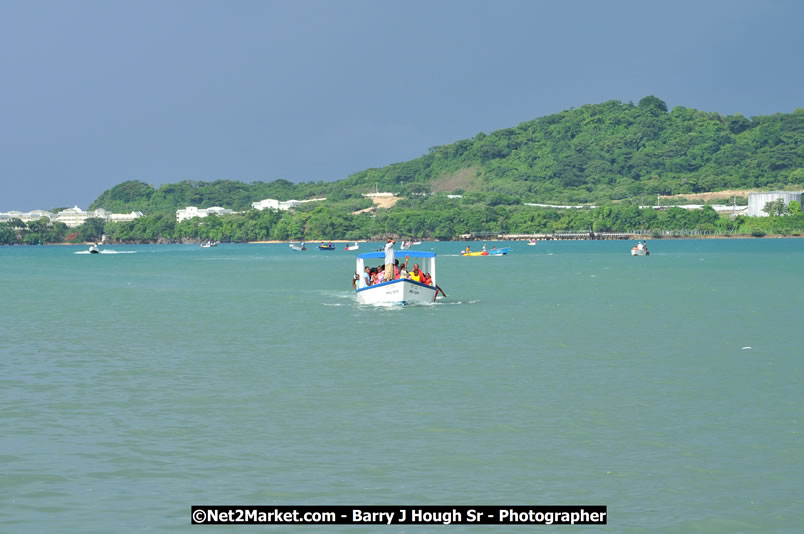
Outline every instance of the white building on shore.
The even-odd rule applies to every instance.
[[[108,220],[109,212],[101,208],[90,212],[83,210],[77,206],[73,206],[75,207],[66,209],[56,214],[51,220],[55,222],[61,222],[65,224],[69,227],[73,227],[81,225],[89,218],[99,218],[104,220]]]
[[[55,214],[44,210],[34,210],[27,212],[12,211],[4,213],[0,213],[0,222],[7,222],[12,219],[19,219],[26,224],[30,222],[45,218],[49,219],[51,223],[56,222],[60,222],[70,227],[80,226],[89,218],[98,218],[108,222],[120,222],[133,220],[142,216],[142,212],[132,212],[128,214],[115,214],[101,208],[91,211],[85,211],[75,205],[73,208],[69,208]]]
[[[218,216],[227,215],[235,213],[233,210],[221,207],[215,206],[207,208],[199,208],[192,206],[185,207],[187,208],[177,210],[176,213],[177,222],[181,222],[184,220],[191,219],[195,217],[204,218],[210,215],[214,215]]]
[[[265,199],[251,204],[252,208],[261,211],[265,209],[281,210],[286,211],[295,208],[304,203],[327,200],[324,198],[313,198],[315,199],[301,200],[303,201],[295,200],[281,201],[274,199]]]
[[[142,212],[137,211],[133,211],[127,214],[115,214],[113,213],[109,215],[109,222],[129,222],[143,216]]]
[[[0,222],[7,222],[13,219],[19,219],[26,224],[40,219],[45,217],[51,220],[56,216],[53,213],[42,210],[33,210],[29,212],[12,211],[0,213]]]
[[[748,215],[755,217],[766,217],[770,215],[763,210],[768,202],[779,200],[783,200],[786,207],[791,201],[795,201],[801,204],[802,200],[802,192],[776,191],[767,192],[749,193],[748,198]]]

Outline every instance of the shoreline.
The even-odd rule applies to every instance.
[[[803,238],[804,235],[766,235],[761,237],[748,235],[737,235],[733,236],[721,235],[712,235],[710,236],[671,236],[653,237],[637,236],[624,238],[608,239],[595,239],[583,238],[561,239],[536,239],[540,242],[561,241],[613,241],[654,240],[652,241],[687,239],[766,239]],[[495,238],[481,239],[474,238],[470,239],[429,240],[421,239],[422,243],[454,242],[458,243],[463,242],[527,242],[529,239],[505,239]],[[289,241],[268,240],[264,241],[253,241],[243,242],[243,244],[282,244],[299,243],[302,241]],[[325,242],[338,243],[373,243],[383,242],[382,238],[375,240],[328,240]],[[309,242],[305,241],[305,244],[314,243],[320,243],[320,241]]]
[[[602,239],[592,239],[581,237],[577,237],[562,239],[542,239],[536,238],[538,242],[565,241],[652,241],[687,239],[692,240],[733,239],[741,240],[746,239],[799,239],[804,238],[804,234],[800,235],[782,235],[770,234],[762,236],[742,235],[716,235],[694,236],[663,236],[657,237],[637,236]],[[469,238],[442,240],[420,240],[424,243],[453,242],[457,243],[464,242],[527,242],[529,238],[505,239],[495,237],[486,239],[474,238]],[[196,245],[200,243],[160,242],[152,242],[130,243],[120,242],[122,243],[107,243],[98,245],[104,247],[110,246],[141,245]],[[95,244],[94,242],[84,242],[80,243],[47,243],[31,245],[22,243],[18,244],[4,244],[0,246],[89,246]],[[300,243],[300,240],[287,241],[277,240],[262,240],[260,241],[234,242],[224,242],[220,244],[283,244]],[[363,243],[382,242],[382,239],[374,240],[333,240],[323,241],[327,243]],[[314,247],[322,242],[318,241],[304,241]]]

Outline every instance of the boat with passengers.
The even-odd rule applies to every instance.
[[[440,289],[436,283],[436,252],[427,251],[405,250],[405,256],[410,258],[408,263],[411,270],[412,261],[420,264],[420,270],[429,274],[433,283],[429,284],[412,280],[408,278],[401,278],[363,287],[356,287],[357,300],[361,304],[396,304],[400,305],[415,304],[424,304],[434,302]],[[359,278],[364,274],[367,263],[382,263],[385,258],[385,251],[376,251],[363,253],[356,256],[356,274]]]
[[[650,255],[647,246],[646,241],[641,241],[631,248],[631,256],[646,256]]]

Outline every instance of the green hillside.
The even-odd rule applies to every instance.
[[[778,187],[804,183],[804,109],[800,108],[793,113],[749,118],[739,115],[727,116],[680,107],[668,112],[665,102],[648,95],[636,105],[614,101],[573,109],[451,144],[432,148],[428,154],[412,161],[360,172],[343,181],[350,189],[356,186],[369,187],[378,182],[381,188],[406,192],[425,190],[478,190],[508,195],[530,202],[595,203],[647,196],[681,194],[729,189]]]
[[[378,188],[404,195],[428,192],[480,192],[491,204],[527,202],[556,203],[605,203],[627,199],[640,203],[659,194],[668,195],[746,188],[780,188],[787,184],[804,184],[804,108],[785,114],[747,118],[739,114],[728,116],[678,106],[670,111],[662,100],[648,95],[637,104],[614,101],[572,109],[445,145],[430,148],[427,154],[413,160],[361,171],[339,181],[293,184],[285,180],[248,183],[229,180],[210,182],[185,181],[156,188],[139,181],[128,181],[104,192],[91,206],[119,212],[138,210],[148,213],[171,211],[189,205],[204,207],[217,205],[238,210],[247,209],[251,202],[265,198],[287,199],[326,196],[332,200],[344,200]]]

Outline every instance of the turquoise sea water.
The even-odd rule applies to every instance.
[[[804,239],[650,241],[651,257],[631,258],[629,241],[514,243],[507,257],[464,258],[456,255],[465,243],[424,243],[421,248],[438,252],[438,282],[449,297],[432,306],[384,308],[358,306],[350,286],[355,256],[343,250],[292,252],[287,245],[115,246],[106,249],[130,254],[75,255],[86,247],[0,247],[0,532],[184,532],[246,530],[305,532],[494,532],[511,530],[609,532],[801,532],[804,466],[801,281],[804,273]],[[377,526],[303,527],[191,527],[191,504],[305,505],[499,505],[607,504],[607,527]],[[361,243],[361,251],[380,247]]]

